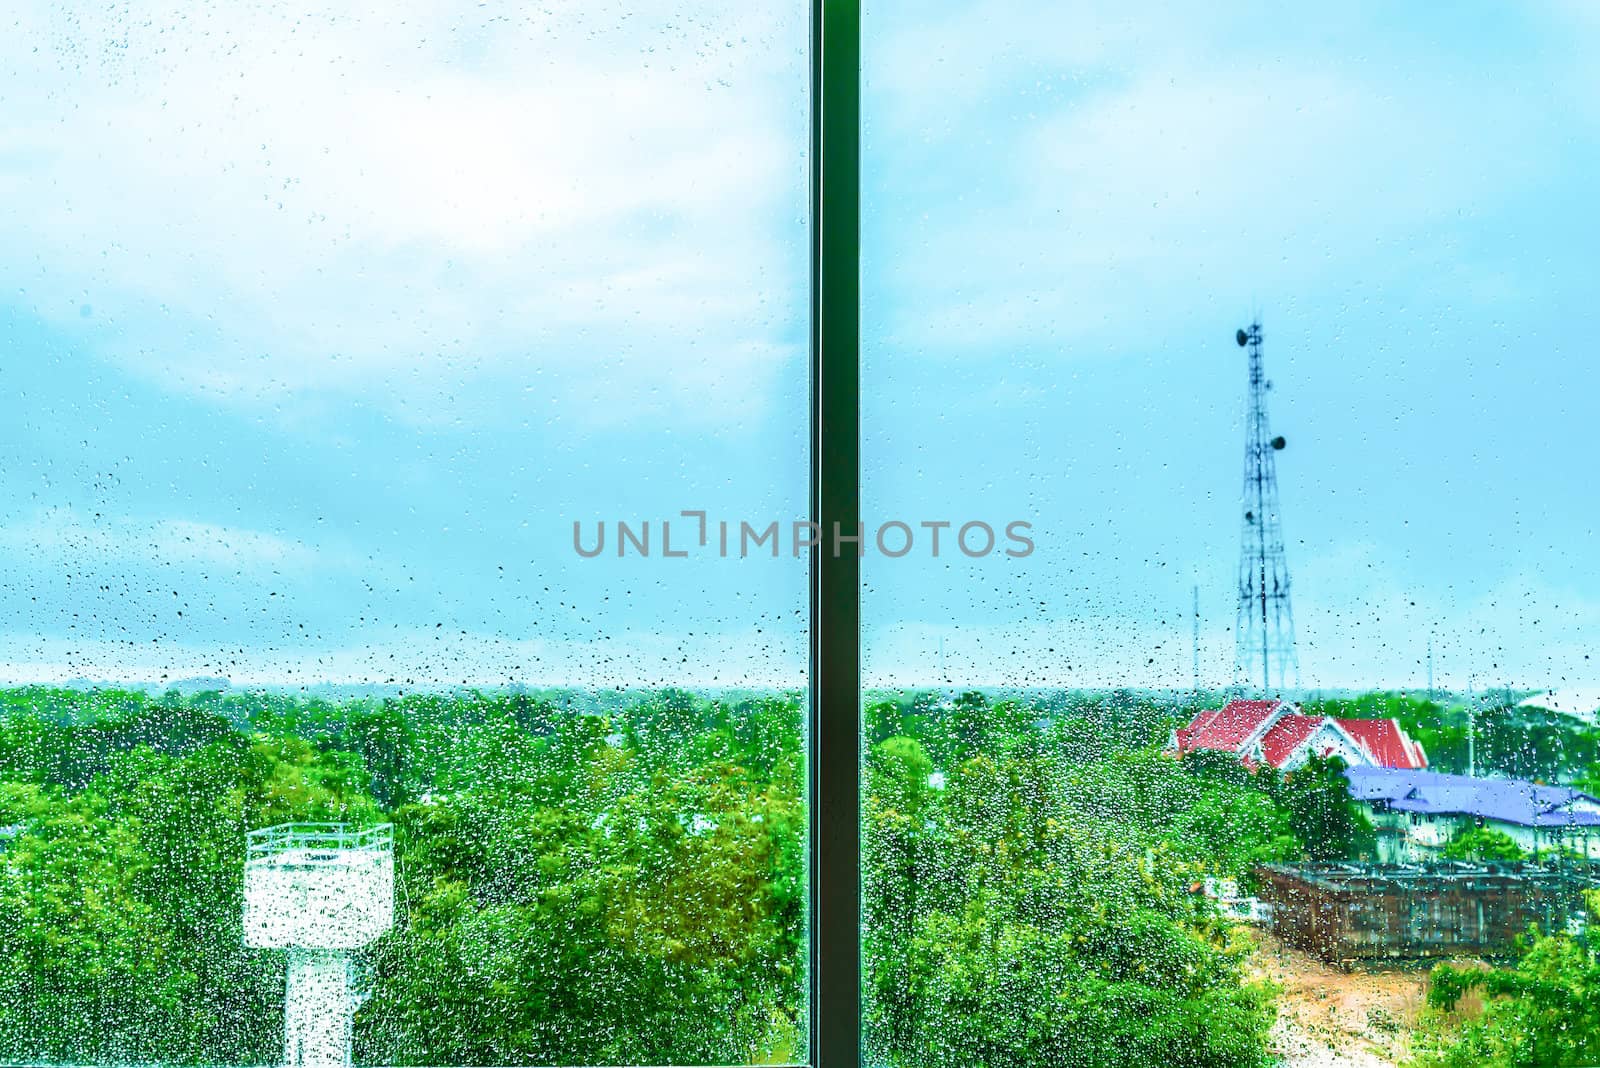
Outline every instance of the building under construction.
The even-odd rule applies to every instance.
[[[1600,880],[1587,870],[1520,864],[1447,863],[1422,866],[1333,863],[1313,865],[1269,865],[1256,868],[1260,898],[1270,907],[1272,931],[1287,943],[1328,961],[1468,955],[1509,956],[1515,952],[1515,941],[1534,927],[1545,933],[1575,930],[1587,920],[1583,891],[1600,887]]]

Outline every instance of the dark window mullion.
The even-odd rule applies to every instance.
[[[835,553],[834,530],[854,534],[860,521],[859,286],[859,98],[860,0],[812,0],[812,62],[811,513],[820,535],[811,557],[811,693],[808,741],[810,936],[809,1060],[817,1068],[857,1068],[860,1062],[860,616],[860,563],[852,542],[844,554]]]

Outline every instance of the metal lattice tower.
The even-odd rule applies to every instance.
[[[1235,686],[1243,690],[1258,676],[1263,694],[1281,693],[1288,684],[1300,685],[1290,597],[1290,580],[1286,560],[1275,468],[1275,454],[1285,447],[1285,438],[1270,434],[1265,397],[1271,385],[1264,377],[1260,322],[1253,322],[1248,329],[1236,333],[1237,344],[1248,349],[1249,387],[1246,415],[1246,443],[1241,507],[1242,529],[1236,631]]]

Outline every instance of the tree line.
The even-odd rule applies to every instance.
[[[27,688],[0,691],[0,1017],[0,1061],[273,1064],[281,1056],[283,957],[241,945],[241,894],[246,830],[296,819],[395,823],[397,926],[367,952],[371,991],[356,1017],[356,1060],[384,1064],[780,1063],[804,1060],[806,907],[803,707],[799,694],[705,695],[669,689],[566,703],[559,694],[470,692],[342,699],[278,694]],[[1230,759],[1201,755],[1178,762],[1159,752],[1170,728],[1194,712],[1183,700],[1126,693],[1050,693],[1021,698],[914,691],[873,695],[865,707],[863,748],[864,1024],[870,1062],[900,1068],[1031,1065],[1266,1066],[1274,991],[1251,976],[1251,938],[1196,891],[1205,874],[1248,878],[1256,863],[1358,855],[1371,832],[1348,801],[1338,766],[1316,762],[1294,776],[1246,772]]]

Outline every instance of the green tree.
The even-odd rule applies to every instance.
[[[1478,969],[1439,964],[1430,975],[1429,1008],[1417,1040],[1417,1068],[1561,1068],[1600,1064],[1600,964],[1593,935],[1543,934],[1533,930],[1526,949],[1513,968]],[[1464,996],[1471,990],[1480,993],[1482,1008],[1474,1012],[1463,1010]],[[1600,894],[1589,892],[1590,913],[1600,911]]]
[[[1276,789],[1277,799],[1289,812],[1289,826],[1311,860],[1319,861],[1353,859],[1372,855],[1375,849],[1375,834],[1370,821],[1351,800],[1342,760],[1336,757],[1324,758],[1313,756],[1301,767],[1286,775]]]
[[[1502,862],[1518,862],[1526,859],[1527,855],[1508,834],[1491,828],[1469,827],[1456,832],[1441,851],[1441,857],[1448,860],[1460,860]]]

